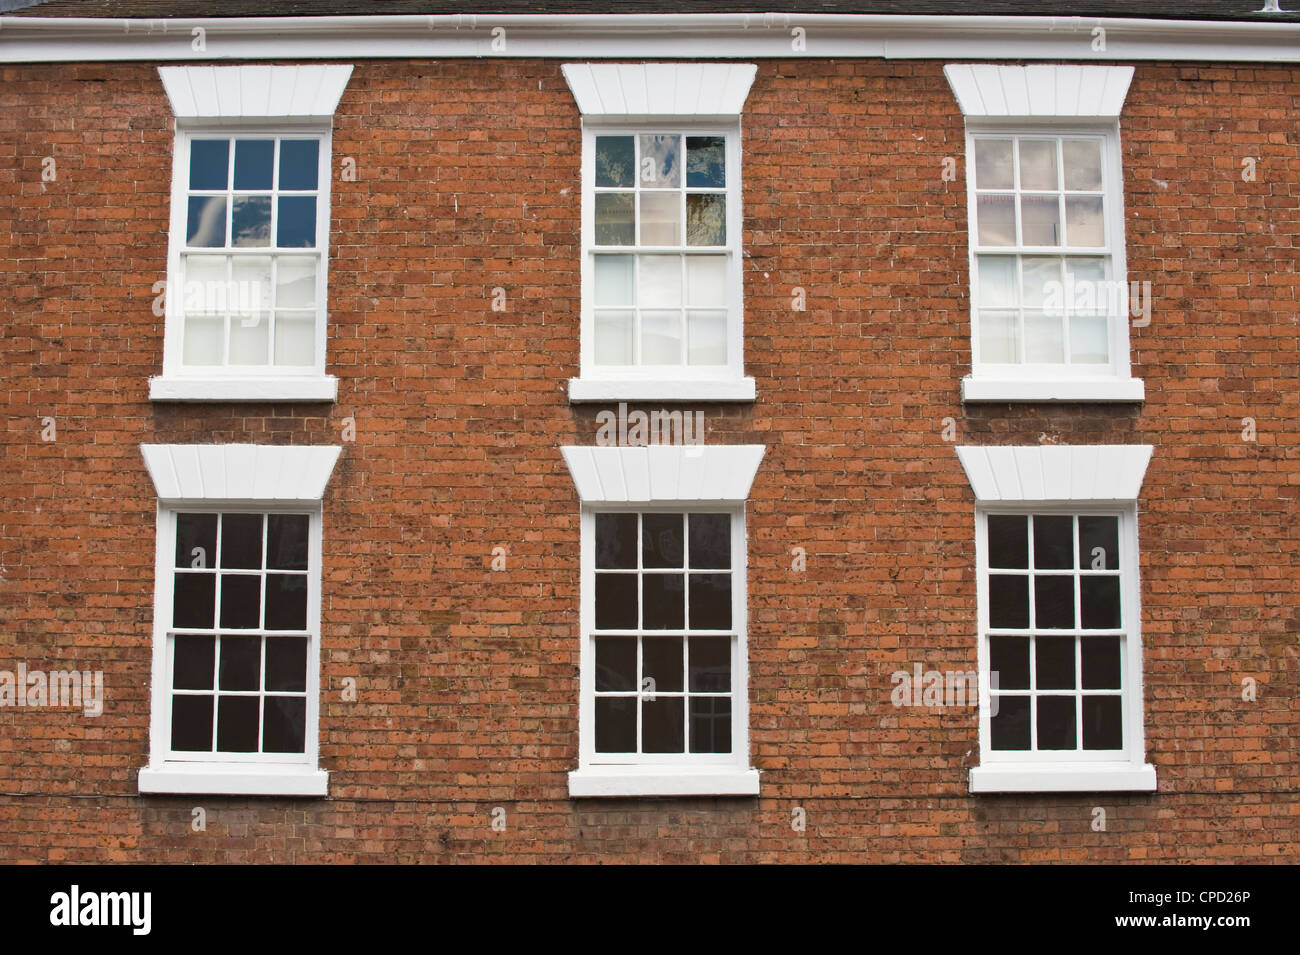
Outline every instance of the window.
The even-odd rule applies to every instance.
[[[967,173],[972,293],[972,375],[962,384],[965,400],[1129,400],[1142,398],[1142,383],[1130,378],[1128,343],[1130,289],[1125,270],[1122,186],[1117,115],[1132,72],[1128,67],[947,67],[967,119]],[[1041,82],[1059,95],[1043,98],[1033,86]],[[1068,109],[1068,122],[1056,113]]]
[[[159,493],[151,761],[140,777],[140,791],[324,795],[327,775],[317,769],[320,635],[321,525],[319,497],[339,449],[240,446],[144,446],[146,461]]]
[[[752,66],[633,64],[604,66],[565,66],[565,73],[584,113],[581,378],[571,381],[570,399],[752,400],[754,383],[743,375],[741,218],[740,213],[739,113],[755,70]],[[694,90],[695,96],[673,98],[672,91]]]
[[[576,796],[661,795],[755,795],[759,776],[748,764],[745,538],[744,499],[763,450],[754,447],[656,448],[566,448],[564,453],[584,501],[581,521],[582,587],[580,622],[581,697],[579,769],[570,774],[570,794]],[[688,473],[694,469],[705,483],[726,482],[725,489],[704,491]],[[614,469],[625,476],[627,484],[599,480]],[[691,502],[683,492],[699,495]]]
[[[178,400],[333,400],[337,381],[325,374],[331,118],[315,115],[323,98],[332,112],[351,67],[220,67],[170,68],[160,70],[178,117],[174,169],[163,376],[151,382],[152,398]],[[282,94],[299,98],[275,106],[278,88],[295,83],[304,87]],[[239,88],[240,96],[222,98],[224,84]],[[237,101],[245,108],[221,110]]]
[[[1000,480],[1002,487],[1020,487],[1021,501],[997,492],[978,506],[976,538],[981,686],[981,765],[971,773],[973,791],[1033,791],[1154,788],[1154,771],[1143,764],[1140,629],[1138,599],[1136,509],[1132,502],[1070,500],[1071,488],[1092,482],[1091,492],[1118,476],[1126,483],[1149,456],[1149,450],[1120,447],[1116,449],[1078,448],[959,449],[978,494]],[[1038,472],[1041,494],[1021,479],[1034,480],[1031,470]]]

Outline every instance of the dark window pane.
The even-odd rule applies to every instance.
[[[272,187],[274,140],[237,140],[235,146],[234,188],[240,190],[270,190]]]
[[[261,666],[261,638],[223,635],[220,646],[220,667],[219,688],[223,690],[259,690]]]
[[[1121,627],[1120,596],[1120,582],[1118,577],[1089,576],[1081,578],[1081,595],[1082,627],[1092,629],[1114,629]]]
[[[1020,575],[989,575],[990,626],[994,628],[1027,628],[1029,624],[1028,589],[1028,578]]]
[[[637,628],[638,610],[637,575],[625,573],[606,573],[595,575],[595,625],[597,629],[633,629]]]
[[[596,666],[595,675],[595,691],[631,691],[636,689],[637,667],[637,637],[604,637],[596,640],[595,645]]]
[[[689,526],[689,566],[695,569],[731,569],[731,557],[730,516],[726,514],[690,514],[688,518]]]
[[[1022,515],[990,515],[987,522],[989,554],[989,567],[1001,568],[1024,569],[1028,567],[1028,519]]]
[[[1076,698],[1072,696],[1039,696],[1037,700],[1037,749],[1042,750],[1076,749]]]
[[[633,245],[635,240],[634,193],[600,193],[595,196],[595,245]]]
[[[671,692],[680,692],[683,688],[683,642],[681,637],[652,637],[643,639],[642,644],[643,669],[642,674],[642,689],[648,693]],[[646,679],[653,680],[649,685],[645,683]]]
[[[633,697],[596,697],[595,702],[595,751],[605,753],[627,753],[636,751],[636,715],[637,699]]]
[[[177,635],[174,640],[173,675],[172,686],[176,689],[212,689],[214,676],[215,648],[215,638],[211,636],[191,635]]]
[[[189,188],[195,190],[223,190],[227,188],[229,172],[229,140],[191,140],[190,149],[190,169]]]
[[[1107,570],[1120,570],[1120,560],[1118,544],[1118,518],[1112,517],[1080,516],[1079,521],[1080,543],[1079,566],[1086,569]]]
[[[1047,629],[1074,628],[1074,575],[1069,576],[1039,576],[1035,578],[1035,605],[1036,627]]]
[[[683,531],[683,516],[679,514],[646,514],[642,516],[643,566],[657,568],[680,568],[684,566]]]
[[[600,187],[630,187],[634,184],[635,170],[635,155],[634,136],[597,136],[596,141],[596,157],[595,186]]]
[[[284,248],[307,248],[316,246],[317,218],[317,200],[315,196],[291,196],[279,198],[277,226],[277,246]]]
[[[303,753],[305,748],[306,699],[301,697],[267,696],[265,702],[263,737],[263,751],[278,753]]]
[[[242,629],[257,628],[261,625],[260,610],[260,577],[255,575],[240,575],[224,574],[222,579],[220,626],[224,628]]]
[[[319,158],[318,140],[312,139],[306,140],[282,140],[280,144],[280,167],[279,188],[283,190],[315,190],[318,184]]]
[[[684,697],[661,697],[652,702],[648,700],[642,700],[642,751],[646,753],[684,753]]]
[[[1119,696],[1108,696],[1084,696],[1082,701],[1083,709],[1083,748],[1089,750],[1123,749],[1122,714],[1122,702]]]
[[[690,721],[690,751],[697,753],[731,753],[731,699],[727,697],[693,697],[689,699]]]
[[[307,626],[307,580],[304,574],[266,574],[266,617],[265,628],[271,630],[305,630]]]
[[[1093,637],[1083,638],[1081,647],[1082,669],[1082,688],[1087,689],[1121,689],[1121,676],[1120,637],[1115,637]]]
[[[217,750],[223,752],[256,752],[258,745],[259,698],[255,696],[219,696],[217,714]]]
[[[648,630],[661,629],[684,629],[684,574],[644,574],[643,579],[643,628]]]
[[[726,244],[726,197],[721,194],[687,194],[686,218],[687,244],[691,246],[720,246]]]
[[[601,513],[595,516],[596,553],[596,567],[603,569],[634,569],[637,565],[637,514],[626,514]]]
[[[1073,518],[1069,516],[1035,516],[1033,522],[1034,554],[1034,567],[1044,569],[1064,569],[1073,568]]]
[[[186,695],[172,697],[171,748],[177,751],[198,751],[207,752],[212,750],[213,710],[214,697],[209,695],[193,696]]]
[[[235,247],[261,247],[270,245],[271,201],[270,196],[236,196],[233,201],[231,243]]]
[[[731,628],[731,576],[728,572],[720,574],[690,574],[690,625],[692,629],[705,630],[726,630]]]
[[[178,514],[177,519],[177,542],[175,558],[175,566],[185,568],[210,568],[215,566],[216,554],[217,514]]]
[[[174,574],[173,613],[173,626],[177,628],[212,628],[215,605],[215,575],[210,573],[181,573]]]
[[[224,247],[226,243],[226,196],[217,197],[190,197],[188,204],[187,236],[186,244],[191,247],[214,248]]]
[[[1030,698],[1023,696],[994,696],[995,710],[990,716],[991,739],[991,749],[996,750],[1029,750],[1031,741],[1030,730]]]
[[[308,540],[309,518],[305,515],[288,515],[274,514],[268,516],[268,555],[267,566],[271,568],[290,570],[306,570],[308,566]]]
[[[1038,689],[1075,689],[1075,637],[1040,637],[1035,639],[1036,671],[1036,685]]]
[[[990,666],[991,674],[990,689],[1028,689],[1030,685],[1029,672],[1029,637],[1003,637],[995,636],[989,638]]]
[[[714,136],[688,136],[686,140],[687,148],[687,186],[703,188],[724,188],[726,184],[725,175],[725,138]]]
[[[260,569],[262,565],[262,516],[255,514],[228,514],[222,516],[222,551],[220,567],[228,569]]]
[[[724,692],[731,690],[731,639],[726,637],[690,637],[689,642],[689,689],[693,692]]]
[[[307,638],[289,637],[268,637],[266,647],[266,666],[265,689],[269,691],[306,691],[306,664],[308,643]]]

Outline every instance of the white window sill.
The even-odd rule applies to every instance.
[[[257,378],[204,377],[192,376],[159,376],[150,379],[150,399],[156,401],[336,401],[338,378],[328,375],[312,375]]]
[[[247,763],[232,764],[166,763],[159,770],[148,766],[140,771],[138,781],[139,793],[203,794],[216,795],[325,796],[328,792],[328,772],[303,766],[272,766]]]
[[[962,381],[962,401],[967,402],[1142,402],[1145,396],[1143,380],[1134,378],[1063,378],[1049,380],[994,378],[967,376]]]
[[[569,382],[569,401],[574,402],[640,401],[754,401],[756,396],[755,379],[747,377],[742,379],[694,380],[670,379],[654,380],[571,378]]]
[[[1014,765],[978,766],[970,769],[969,784],[971,793],[1056,792],[1154,791],[1158,788],[1155,769],[1151,764],[1112,766],[1100,763],[1076,763],[1047,766],[1022,763]]]
[[[643,767],[617,766],[603,766],[570,771],[569,776],[569,797],[689,796],[757,796],[759,792],[759,771],[755,769],[734,769],[723,766],[698,769],[676,769],[665,766]]]

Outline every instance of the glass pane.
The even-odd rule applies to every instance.
[[[687,291],[686,304],[693,306],[725,306],[727,302],[726,278],[727,270],[727,257],[723,255],[692,255],[686,257]]]
[[[598,310],[595,315],[594,359],[597,365],[630,365],[634,362],[633,339],[634,314],[630,311]]]
[[[1041,257],[1025,256],[1022,260],[1022,301],[1025,306],[1037,308],[1041,307],[1060,315],[1064,304],[1064,292],[1061,280],[1061,260],[1056,257]]]
[[[688,194],[686,198],[687,232],[687,245],[692,246],[721,246],[726,244],[726,197],[722,194]]]
[[[595,186],[600,187],[620,187],[629,188],[634,185],[634,171],[635,155],[634,136],[597,136],[596,142]]]
[[[184,333],[183,364],[192,366],[219,365],[223,362],[225,318],[197,318],[190,316],[185,319]]]
[[[647,753],[677,753],[684,752],[684,709],[685,698],[681,697],[661,697],[652,702],[647,700],[642,700],[642,750]]]
[[[684,567],[683,514],[646,514],[642,516],[643,528],[642,566],[656,568],[679,568]]]
[[[225,246],[226,224],[226,196],[216,197],[190,197],[188,201],[188,220],[186,245],[193,247],[221,247]]]
[[[1064,260],[1066,272],[1076,287],[1085,287],[1089,285],[1098,285],[1106,279],[1105,259],[1098,257],[1071,257]],[[1076,295],[1076,300],[1066,304],[1077,310],[1079,306]],[[1098,304],[1106,302],[1106,295],[1096,296]]]
[[[271,296],[271,257],[262,255],[242,255],[233,257],[231,273],[232,278],[228,296],[230,310],[244,316],[259,316],[265,320],[269,315]]]
[[[1103,211],[1102,197],[1067,197],[1065,201],[1067,225],[1067,244],[1077,247],[1105,247]]]
[[[1056,150],[1057,146],[1056,140],[1028,140],[1022,139],[1019,144],[1020,158],[1020,188],[1024,190],[1057,190],[1059,186],[1056,164],[1057,160]]]
[[[1075,316],[1070,321],[1071,362],[1082,364],[1087,363],[1104,364],[1109,362],[1108,333],[1108,321],[1105,317],[1093,316]]]
[[[634,255],[596,255],[594,259],[594,305],[599,306],[629,306],[635,304],[634,289]]]
[[[990,718],[991,746],[992,750],[1029,750],[1031,741],[1030,730],[1030,698],[1026,696],[1004,696],[994,697],[994,711]]]
[[[1120,583],[1118,576],[1089,576],[1081,579],[1081,601],[1082,627],[1089,629],[1117,629],[1121,626]]]
[[[172,623],[175,628],[212,628],[215,609],[215,575],[203,573],[178,573],[174,575]]]
[[[174,751],[197,751],[210,752],[212,748],[214,697],[210,695],[192,696],[187,695],[172,697],[171,747]]]
[[[278,313],[275,328],[275,350],[274,363],[284,366],[312,366],[315,362],[315,336],[316,318],[314,314],[286,313]]]
[[[642,312],[641,363],[645,365],[680,364],[682,360],[682,324],[680,312]]]
[[[688,136],[686,140],[687,150],[687,187],[722,188],[726,186],[725,173],[725,138],[718,136]]]
[[[1025,315],[1025,361],[1033,363],[1064,363],[1063,321],[1061,317],[1040,315]]]
[[[268,574],[266,578],[266,629],[277,630],[305,630],[307,610],[307,585],[306,576],[302,574]]]
[[[276,286],[275,303],[278,308],[313,308],[316,303],[316,258],[308,256],[280,256],[276,263]]]
[[[175,566],[181,568],[206,568],[214,566],[216,554],[217,514],[177,514],[177,544],[175,554]]]
[[[698,753],[729,753],[731,749],[731,701],[729,697],[694,697],[689,700],[690,718],[690,751]]]
[[[305,748],[306,699],[298,697],[269,696],[265,700],[263,739],[263,751],[271,753],[303,753]]]
[[[1076,749],[1076,707],[1075,696],[1037,696],[1037,749],[1042,750]]]
[[[1036,685],[1038,689],[1075,689],[1075,639],[1071,637],[1040,637],[1035,638],[1035,657]]]
[[[1043,515],[1034,517],[1033,526],[1034,554],[1034,567],[1044,569],[1066,569],[1073,568],[1073,518],[1069,516],[1057,516]]]
[[[306,691],[307,638],[289,637],[268,637],[266,643],[266,668],[265,689],[277,691]]]
[[[1082,689],[1121,689],[1121,670],[1120,637],[1088,637],[1082,639],[1081,651]]]
[[[594,678],[596,691],[632,691],[637,689],[637,637],[604,637],[595,640],[595,653],[596,665]]]
[[[313,139],[306,140],[281,140],[280,148],[279,188],[283,190],[315,190],[318,184],[319,156],[318,140]]]
[[[689,690],[693,692],[726,692],[731,690],[731,639],[727,637],[690,637],[689,642]]]
[[[228,569],[258,569],[262,567],[262,516],[258,514],[227,514],[222,516],[222,537],[220,567]]]
[[[1014,629],[1027,628],[1029,624],[1028,589],[1028,578],[1020,575],[1007,575],[999,574],[989,576],[990,626],[994,628],[1009,628]]]
[[[215,654],[215,638],[211,636],[193,635],[177,635],[174,639],[174,654],[172,687],[176,689],[213,689]]]
[[[254,696],[219,696],[218,700],[217,721],[217,750],[224,752],[256,752],[258,747],[258,739],[260,700]]]
[[[595,752],[609,753],[614,752],[623,753],[636,752],[636,723],[637,701],[636,697],[597,697],[595,701]]]
[[[271,200],[269,196],[236,196],[233,201],[232,234],[232,245],[238,247],[255,247],[270,246]]]
[[[235,146],[234,190],[270,190],[273,185],[273,164],[275,144],[273,140],[264,139],[260,140],[237,140]]]
[[[317,200],[315,196],[283,196],[278,199],[279,204],[277,226],[277,246],[284,248],[308,248],[316,246],[317,216]]]
[[[644,255],[638,257],[639,269],[639,304],[643,307],[676,307],[682,303],[682,292],[681,255]]]
[[[269,340],[269,318],[265,314],[233,315],[230,327],[230,341],[229,360],[231,364],[244,365],[266,365],[269,360],[268,348]]]
[[[620,573],[602,573],[595,576],[595,625],[597,629],[635,629],[638,624],[638,580],[636,574]]]
[[[1056,246],[1061,244],[1058,200],[1056,196],[1021,196],[1021,241],[1024,246]]]
[[[727,313],[723,311],[693,311],[688,314],[688,352],[687,361],[689,365],[725,365],[727,361]]]
[[[1102,185],[1100,142],[1096,140],[1064,139],[1062,143],[1065,188],[1073,190],[1090,190],[1101,191]]]
[[[1083,748],[1087,750],[1117,750],[1123,748],[1122,715],[1122,698],[1116,695],[1084,696],[1082,702],[1083,714]]]
[[[229,140],[196,140],[190,142],[190,169],[189,188],[193,190],[223,190],[227,188],[229,173]]]
[[[182,257],[183,279],[183,309],[186,314],[224,315],[227,309],[231,291],[227,273],[228,257],[224,255],[188,255]]]
[[[1120,568],[1120,561],[1118,545],[1118,519],[1114,517],[1100,516],[1079,516],[1079,567],[1096,570],[1116,570]]]
[[[298,570],[306,570],[308,565],[308,542],[309,518],[305,515],[291,515],[273,514],[267,516],[268,526],[268,545],[267,566],[275,569]]]
[[[1028,689],[1030,685],[1029,654],[1029,637],[1008,637],[994,636],[989,638],[990,662],[990,672],[996,676],[996,681],[990,678],[990,688],[1006,690],[1017,689]]]
[[[640,137],[640,166],[639,177],[642,187],[678,187],[681,183],[681,138],[676,135],[664,135],[644,134]]]
[[[1013,196],[977,196],[978,243],[983,246],[1014,246],[1016,242],[1014,215],[1015,215],[1015,202]]]
[[[653,694],[664,692],[679,692],[683,690],[683,639],[679,637],[656,637],[642,639],[642,665],[641,691]]]
[[[261,662],[261,638],[254,636],[246,637],[223,635],[220,643],[219,688],[223,690],[260,690]]]
[[[637,567],[637,514],[602,513],[595,515],[596,568],[629,569]]]
[[[1035,626],[1041,629],[1056,629],[1073,628],[1075,619],[1074,608],[1074,576],[1035,576]]]
[[[677,573],[654,573],[644,575],[642,579],[644,603],[643,628],[647,630],[674,629],[684,629],[684,575]]]
[[[635,245],[634,193],[602,193],[595,196],[595,245],[620,246]]]
[[[261,621],[261,581],[258,575],[221,574],[220,627],[231,629],[248,629],[259,628]]]
[[[729,630],[731,626],[731,575],[727,573],[707,574],[691,573],[689,601],[690,609],[690,628],[698,630]]]
[[[989,515],[987,521],[989,556],[989,567],[1023,569],[1028,567],[1028,521],[1024,515]]]
[[[689,551],[688,559],[690,567],[696,569],[727,569],[731,568],[730,539],[730,516],[726,514],[714,514],[692,513],[688,517]]]
[[[977,189],[1013,189],[1012,139],[977,139],[974,144],[975,152],[975,184]]]
[[[1018,303],[1017,295],[1016,260],[1013,256],[977,256],[977,262],[979,285],[978,304],[987,307],[1015,307]]]
[[[1017,346],[1017,316],[1012,312],[980,311],[979,318],[980,361],[984,363],[1014,363],[1018,361]]]
[[[642,193],[640,197],[641,205],[641,213],[640,244],[648,246],[673,246],[681,244],[681,198],[679,193]]]

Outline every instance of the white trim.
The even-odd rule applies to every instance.
[[[1132,502],[1137,500],[1153,450],[1151,445],[1072,445],[1068,446],[1005,446],[989,447],[959,446],[955,449],[968,478],[978,503],[1103,502]]]
[[[1134,72],[1134,67],[1067,64],[1038,64],[1026,66],[982,64],[947,64],[944,73],[963,113],[969,118],[1118,118]]]
[[[1060,378],[1053,380],[984,377],[971,375],[962,378],[962,401],[968,403],[1009,402],[1141,402],[1145,400],[1144,381],[1136,378]]]
[[[973,766],[969,773],[969,789],[973,793],[1046,792],[1156,791],[1157,787],[1156,769],[1149,764],[1108,767],[1086,764],[1052,766]]]
[[[242,764],[228,772],[215,769],[211,763],[188,766],[167,765],[164,769],[141,768],[138,778],[139,793],[294,796],[328,796],[328,775],[326,771],[296,766],[284,768],[252,764]]]
[[[569,379],[569,399],[571,403],[622,401],[671,401],[676,402],[753,401],[757,395],[753,377],[744,377],[737,380],[651,379],[639,380],[609,380],[587,377]]]
[[[584,64],[572,63],[562,65],[562,72],[583,117],[620,118],[664,117],[734,119],[740,115],[757,70],[754,64],[698,63]]]
[[[677,58],[839,58],[1023,60],[1027,59],[1300,62],[1300,24],[1261,17],[1251,21],[1210,21],[1096,17],[869,15],[763,13],[673,14],[362,16],[155,19],[0,17],[0,62],[154,61],[416,57]],[[207,48],[199,53],[191,47],[196,26],[207,30]],[[1092,30],[1101,25],[1106,31],[1106,51],[1094,52]],[[806,51],[792,53],[792,29],[805,30]],[[492,30],[505,30],[503,45]]]
[[[739,503],[746,500],[765,450],[764,445],[730,445],[694,446],[653,445],[648,447],[565,446],[560,449],[582,503],[652,504]]]
[[[241,402],[264,401],[313,401],[332,402],[337,400],[338,379],[331,375],[316,375],[297,377],[267,377],[238,379],[209,377],[205,378],[176,375],[163,375],[150,378],[150,401],[218,401]]]
[[[160,67],[158,71],[175,116],[180,120],[225,121],[242,122],[253,118],[295,122],[310,121],[330,123],[353,69],[352,65],[310,65],[271,65]]]
[[[140,445],[146,467],[160,501],[169,505],[220,503],[319,505],[334,466],[341,452],[341,446],[285,446],[228,444],[224,445]]]
[[[664,772],[661,767],[600,766],[574,770],[568,774],[568,792],[571,797],[690,796],[758,796],[760,789],[759,771],[755,769],[719,769]]]

